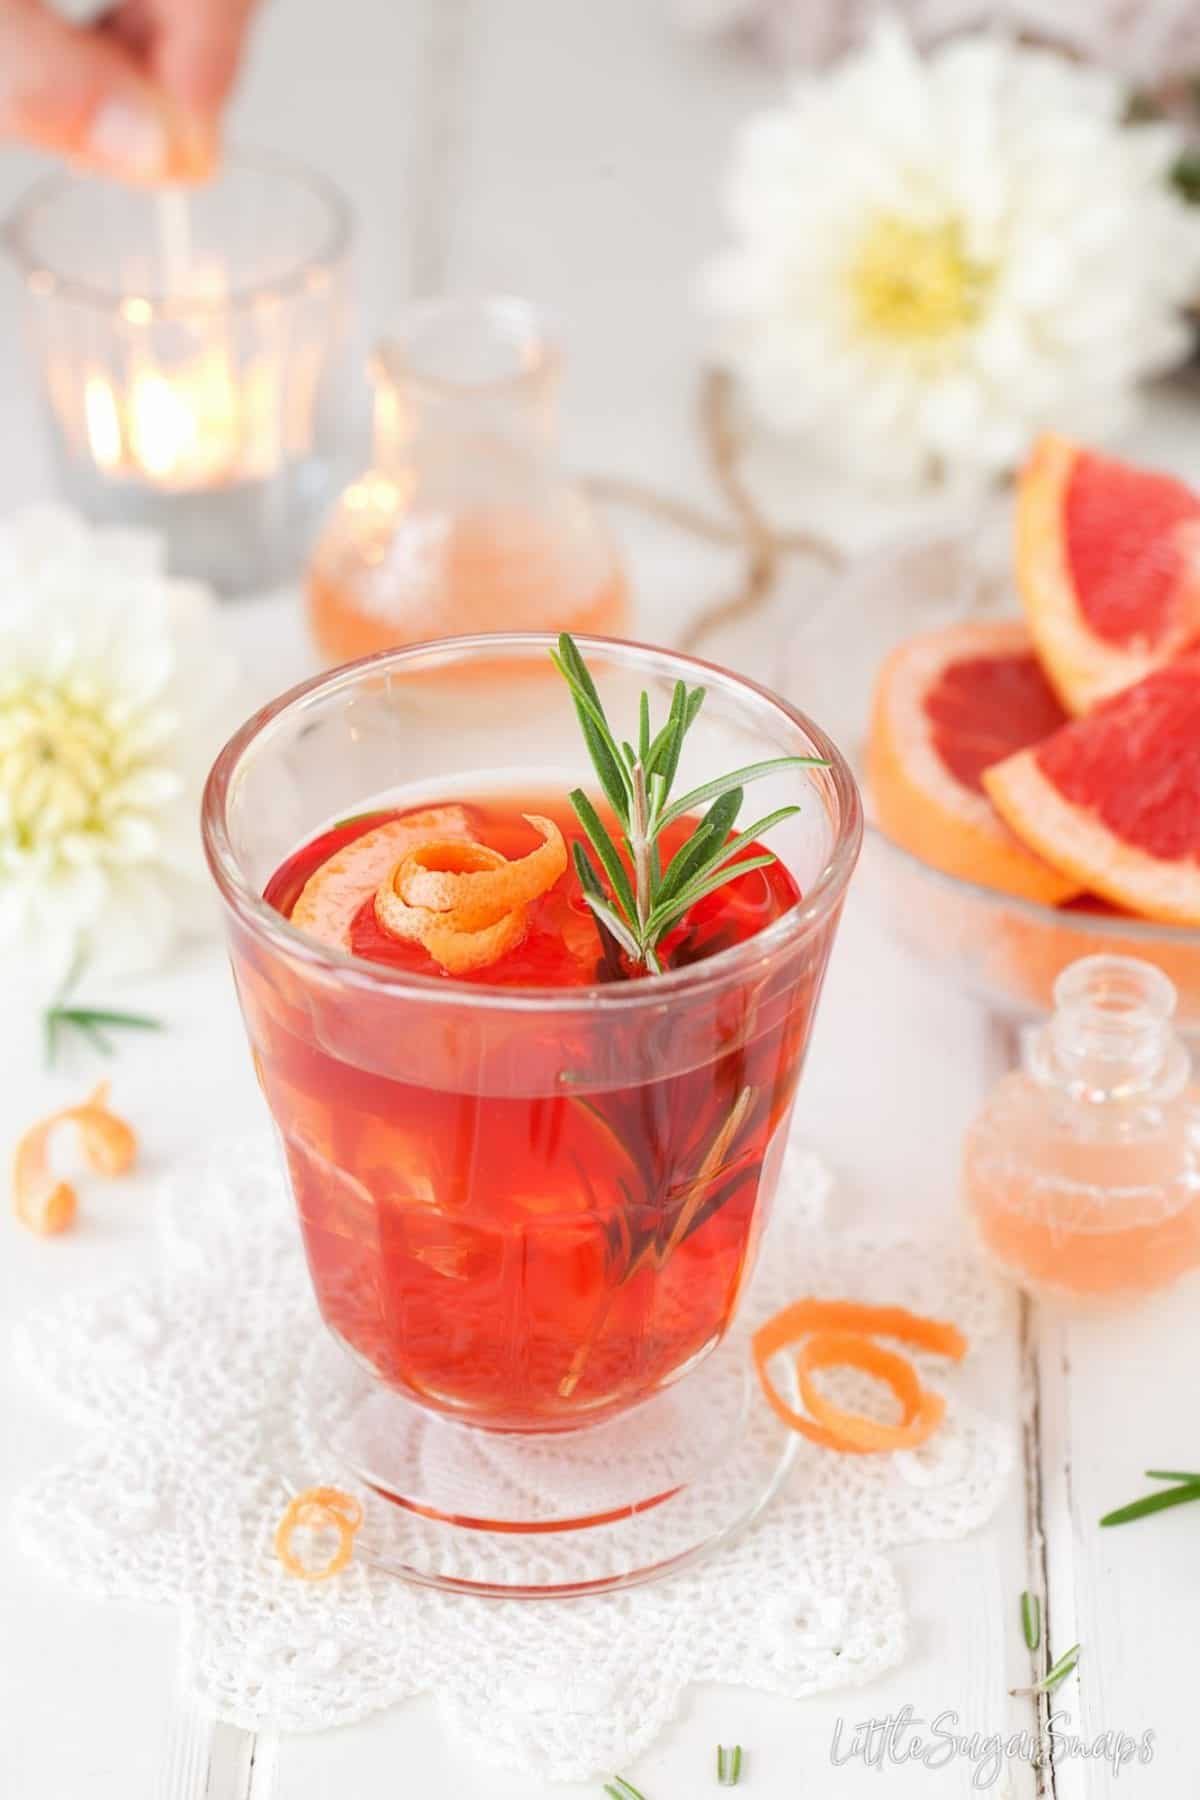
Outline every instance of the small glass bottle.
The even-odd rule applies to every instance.
[[[1060,975],[1054,987],[1056,1010],[1049,1023],[1027,1041],[1024,1067],[1001,1080],[966,1135],[964,1172],[966,1202],[987,1252],[1019,1284],[1038,1293],[1096,1300],[1149,1293],[1200,1263],[1200,1092],[1191,1083],[1191,1058],[1171,1025],[1176,993],[1167,976],[1139,959],[1100,955],[1077,961]]]
[[[322,532],[310,566],[309,603],[312,629],[322,656],[331,664],[419,640],[491,630],[564,630],[617,634],[626,620],[626,583],[610,534],[580,487],[566,476],[558,459],[556,412],[561,360],[539,312],[521,300],[494,298],[430,302],[410,309],[396,334],[375,351],[374,466],[347,488]]]

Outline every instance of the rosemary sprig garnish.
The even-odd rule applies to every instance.
[[[719,1785],[730,1787],[738,1784],[741,1774],[743,1753],[740,1745],[736,1745],[731,1748],[717,1746],[717,1780]]]
[[[61,1037],[68,1032],[75,1032],[103,1055],[112,1056],[114,1047],[105,1030],[132,1030],[155,1031],[163,1029],[163,1021],[149,1015],[103,1008],[91,1008],[67,1003],[81,972],[81,965],[76,961],[55,999],[43,1013],[44,1044],[47,1066],[53,1068],[56,1063]]]
[[[1040,1602],[1036,1595],[1027,1590],[1022,1593],[1020,1606],[1023,1635],[1027,1647],[1032,1653],[1039,1648],[1041,1637],[1041,1613]]]
[[[666,722],[653,732],[648,694],[641,693],[636,745],[615,738],[591,675],[574,640],[564,632],[550,656],[570,689],[583,736],[601,789],[620,826],[620,842],[612,835],[582,788],[568,796],[596,859],[580,842],[573,847],[574,863],[584,896],[607,947],[610,939],[635,966],[660,974],[659,943],[693,905],[734,878],[775,861],[773,853],[761,852],[734,862],[763,832],[800,810],[794,805],[782,807],[731,837],[747,784],[784,768],[825,765],[821,758],[794,756],[764,760],[713,779],[676,798],[671,798],[685,738],[703,705],[705,689],[676,682]],[[707,803],[708,812],[663,868],[660,835],[669,826]]]
[[[1167,1487],[1142,1497],[1103,1516],[1099,1522],[1102,1527],[1117,1526],[1181,1504],[1186,1504],[1200,1499],[1200,1473],[1178,1471],[1146,1470],[1147,1478],[1172,1484]]]

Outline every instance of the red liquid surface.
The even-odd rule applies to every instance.
[[[305,972],[235,943],[235,967],[264,1091],[283,1136],[316,1295],[328,1325],[387,1382],[434,1407],[498,1430],[560,1430],[620,1411],[683,1372],[722,1336],[751,1263],[769,1197],[834,921],[801,953],[758,968],[719,994],[677,994],[660,1007],[598,1007],[583,995],[569,1012],[498,1012],[462,1006],[462,980],[431,981],[427,998],[309,989]],[[532,907],[526,941],[469,983],[478,989],[575,988],[613,981],[572,868]],[[713,956],[762,930],[798,900],[797,885],[780,864],[735,880],[695,908],[664,946],[674,967]],[[477,839],[513,857],[537,842],[521,812],[552,816],[568,838],[580,835],[565,801],[534,793],[468,806]],[[310,843],[276,871],[265,897],[286,915],[308,877],[338,848],[395,813],[371,813]],[[368,900],[352,927],[358,955],[431,976],[438,972],[421,947],[392,941],[375,924]]]

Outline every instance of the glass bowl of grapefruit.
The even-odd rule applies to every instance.
[[[1190,647],[1200,636],[1200,498],[1178,481],[1048,437],[1034,447],[1013,499],[991,501],[975,517],[878,548],[849,566],[828,588],[789,647],[784,692],[821,693],[823,717],[863,777],[869,822],[863,875],[895,937],[1006,1017],[1046,1012],[1058,973],[1081,956],[1106,953],[1141,957],[1164,970],[1178,989],[1181,1028],[1200,1032],[1200,654]]]

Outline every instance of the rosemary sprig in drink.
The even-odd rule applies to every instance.
[[[826,766],[821,758],[800,756],[774,758],[740,768],[671,798],[684,741],[703,704],[706,689],[676,682],[667,719],[658,732],[652,732],[649,695],[641,694],[636,745],[615,738],[594,682],[573,639],[564,632],[551,656],[570,691],[597,779],[620,827],[619,840],[609,831],[586,793],[578,788],[568,796],[597,860],[578,842],[574,847],[574,862],[584,895],[603,937],[613,940],[633,965],[658,974],[663,969],[657,946],[692,906],[733,879],[777,860],[766,850],[734,862],[765,831],[800,810],[796,805],[783,806],[732,836],[747,784],[784,768]],[[709,810],[663,868],[660,839],[666,827],[706,804]]]

